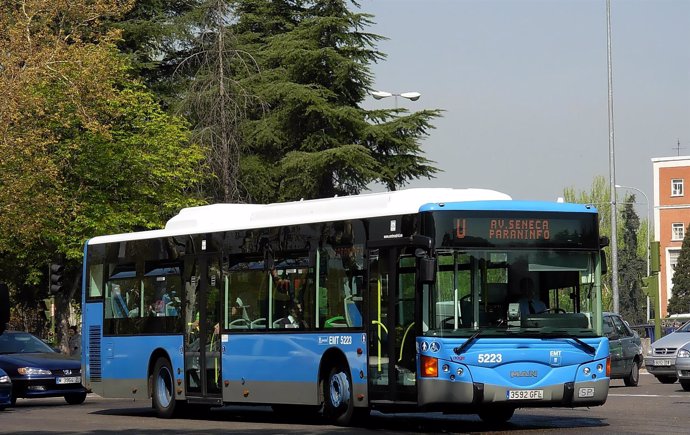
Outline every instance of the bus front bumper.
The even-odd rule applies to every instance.
[[[433,407],[442,407],[456,405],[463,405],[480,407],[491,404],[498,404],[517,408],[538,407],[575,407],[603,405],[606,401],[609,388],[609,378],[603,378],[595,381],[577,382],[568,382],[564,384],[543,387],[527,390],[515,389],[504,386],[487,384],[475,382],[450,382],[446,380],[430,379],[422,379],[419,383],[418,397],[420,406]]]

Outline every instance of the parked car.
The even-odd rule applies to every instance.
[[[11,405],[12,389],[12,382],[7,373],[0,369],[0,411],[4,410],[6,407]]]
[[[676,358],[676,369],[678,378],[683,390],[690,391],[690,343],[686,343],[682,348],[678,350]]]
[[[668,384],[674,383],[677,379],[676,358],[678,350],[682,348],[686,343],[690,342],[690,322],[687,322],[675,331],[663,337],[651,344],[649,352],[647,356],[645,365],[648,372],[656,377],[661,383]]]
[[[12,388],[11,403],[14,404],[18,398],[64,397],[68,404],[80,404],[84,402],[88,391],[82,386],[81,369],[80,361],[55,351],[40,339],[29,333],[16,331],[5,331],[0,337],[0,369],[4,370],[12,381]]]
[[[604,334],[609,340],[609,344],[611,360],[611,373],[610,377],[613,379],[623,379],[626,386],[637,386],[639,381],[639,371],[644,359],[642,349],[641,340],[637,332],[631,329],[627,322],[623,320],[621,316],[615,313],[605,312],[603,315],[603,330]]]

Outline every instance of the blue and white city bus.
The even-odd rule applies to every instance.
[[[576,204],[517,201],[502,193],[479,189],[411,189],[402,191],[263,205],[221,204],[184,209],[160,230],[96,237],[86,242],[83,288],[83,369],[85,386],[101,396],[151,400],[159,417],[172,417],[190,404],[214,406],[246,404],[320,412],[334,423],[344,425],[374,409],[384,412],[439,411],[450,413],[475,413],[487,421],[509,420],[516,408],[555,406],[572,407],[602,405],[607,399],[609,385],[608,340],[602,336],[601,274],[603,266],[596,208]],[[521,308],[522,286],[530,285],[543,308],[529,311]]]

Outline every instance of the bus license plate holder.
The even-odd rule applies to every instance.
[[[544,398],[544,391],[540,389],[535,390],[507,390],[507,400],[538,400]]]

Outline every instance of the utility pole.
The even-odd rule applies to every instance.
[[[611,44],[611,25],[610,0],[607,0],[606,5],[607,27],[607,54],[608,76],[608,114],[609,136],[609,160],[610,182],[611,212],[611,276],[613,303],[613,313],[619,313],[618,265],[617,238],[617,216],[615,180],[615,160],[614,137],[613,100],[612,77]]]

